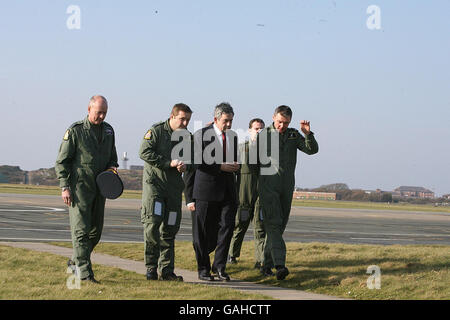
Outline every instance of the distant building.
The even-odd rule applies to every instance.
[[[138,165],[130,165],[130,168],[128,169],[133,170],[143,170],[144,168],[144,166]]]
[[[446,194],[441,197],[445,199],[450,199],[450,194]]]
[[[393,193],[394,196],[406,197],[417,198],[434,198],[434,192],[422,187],[406,186],[401,186],[397,188],[396,188]]]
[[[336,200],[336,193],[318,192],[295,191],[294,191],[293,196],[294,199],[305,199],[324,200]]]
[[[377,190],[365,190],[363,191],[367,194],[377,193],[377,194],[385,192],[380,189],[375,189]]]

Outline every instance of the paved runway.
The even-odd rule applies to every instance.
[[[450,245],[450,213],[388,211],[357,209],[341,209],[294,207],[284,236],[286,241],[309,242],[384,244],[431,244]],[[70,241],[70,230],[68,212],[59,196],[40,196],[34,195],[0,194],[0,241]],[[128,199],[119,199],[112,201],[107,201],[102,241],[111,242],[143,242],[143,229],[140,220],[140,200]],[[177,240],[192,240],[190,215],[189,211],[184,211],[180,230],[177,236]],[[251,240],[253,231],[250,227],[246,235],[246,240]]]

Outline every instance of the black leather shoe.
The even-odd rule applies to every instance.
[[[146,276],[147,280],[158,280],[158,276],[156,268],[150,268],[152,269],[147,269],[147,271]]]
[[[284,280],[289,273],[288,269],[284,266],[280,267],[277,267],[276,276],[278,281],[279,280]]]
[[[228,256],[227,263],[232,264],[237,264],[237,262],[236,257],[230,256]]]
[[[264,276],[266,277],[270,276],[274,276],[274,274],[271,269],[272,268],[265,267],[261,267],[260,269],[260,273]]]
[[[260,262],[256,262],[254,266],[255,269],[261,269],[261,267],[262,267]]]
[[[182,276],[178,276],[174,273],[169,273],[171,274],[161,275],[160,280],[174,281],[178,281],[183,282],[183,278]]]
[[[226,281],[230,281],[230,277],[229,276],[225,271],[226,270],[217,270],[217,269],[213,267],[212,270],[212,272],[220,279],[218,280]]]
[[[230,278],[228,274],[224,271],[218,271],[217,275],[219,279],[219,280],[226,281],[230,281]]]
[[[198,280],[209,281],[214,281],[214,277],[209,273],[199,273],[198,278],[200,279]]]
[[[80,280],[84,281],[93,282],[91,283],[99,284],[100,282],[95,279],[93,275],[91,275],[87,277]]]

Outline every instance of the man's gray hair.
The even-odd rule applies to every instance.
[[[89,107],[92,107],[98,99],[102,99],[103,101],[103,103],[104,101],[107,107],[108,105],[108,103],[105,97],[100,95],[95,95],[90,98]]]
[[[234,113],[233,109],[229,103],[223,102],[221,103],[215,107],[214,113],[214,117],[219,120],[224,113],[227,114],[232,114],[234,117]]]

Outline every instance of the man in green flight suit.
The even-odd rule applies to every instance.
[[[191,143],[191,134],[186,130],[193,112],[187,105],[180,103],[174,106],[169,119],[154,125],[148,130],[143,139],[139,153],[141,159],[145,161],[144,167],[141,218],[144,228],[145,254],[145,263],[147,270],[146,276],[148,280],[158,280],[158,270],[161,280],[183,281],[182,277],[174,274],[175,244],[175,237],[180,227],[181,218],[182,192],[185,186],[182,177],[182,172],[186,171],[188,165],[180,159],[173,159],[172,155],[175,147],[179,142],[179,138],[172,140],[173,136],[177,134]],[[181,158],[190,159],[190,154],[183,154]]]
[[[258,136],[258,148],[264,148],[266,156],[270,154],[267,162],[259,160],[260,168],[260,175],[258,188],[263,217],[263,222],[266,233],[263,264],[266,274],[272,274],[271,268],[276,267],[276,276],[278,280],[284,280],[289,273],[288,269],[285,265],[286,261],[286,247],[282,236],[288,222],[295,183],[295,171],[297,160],[297,149],[309,155],[318,153],[318,145],[310,128],[310,121],[301,120],[300,128],[305,136],[304,138],[295,128],[288,128],[292,117],[292,110],[287,106],[283,105],[276,108],[273,117],[273,124],[262,131]],[[261,158],[261,152],[257,153]]]
[[[118,166],[114,132],[113,127],[104,121],[108,108],[107,100],[102,96],[96,95],[91,98],[88,108],[88,115],[84,120],[76,122],[66,131],[61,144],[55,166],[56,175],[59,180],[64,203],[68,205],[73,246],[73,255],[68,264],[81,280],[86,280],[96,283],[90,258],[92,252],[100,239],[103,227],[105,202],[105,198],[101,195],[96,183],[97,175],[110,168],[116,170]]]
[[[254,228],[255,250],[255,268],[261,268],[262,263],[265,237],[265,233],[262,221],[259,214],[258,187],[258,170],[257,166],[250,164],[249,158],[250,148],[256,149],[256,141],[257,135],[265,126],[263,119],[256,118],[249,121],[249,127],[250,139],[240,145],[241,168],[238,177],[239,205],[236,217],[235,227],[229,251],[228,263],[237,263],[237,257],[239,257],[244,237],[251,221],[253,220]]]

